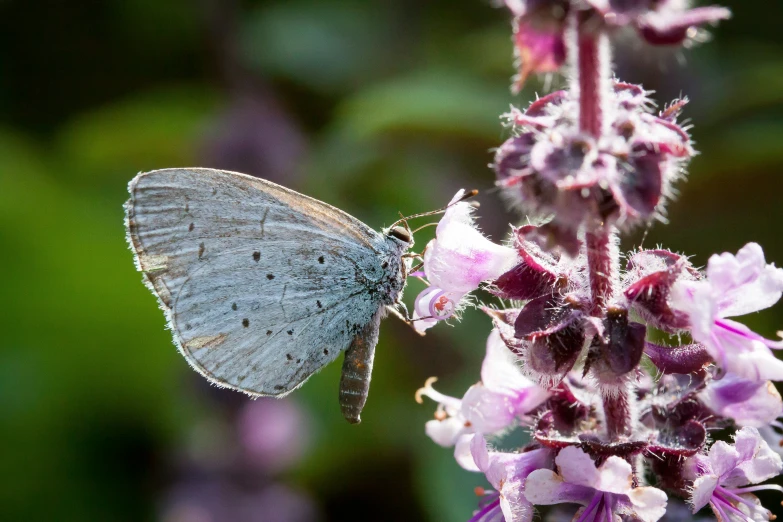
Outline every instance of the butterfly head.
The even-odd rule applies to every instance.
[[[409,247],[413,245],[413,239],[412,234],[406,223],[406,227],[400,226],[394,226],[389,229],[386,233],[386,237],[393,238],[404,243]]]

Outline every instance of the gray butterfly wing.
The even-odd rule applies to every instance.
[[[129,183],[130,199],[126,204],[128,238],[148,287],[158,296],[179,350],[196,370],[217,385],[256,395],[284,395],[299,386],[312,374],[336,358],[360,333],[376,341],[381,301],[371,289],[386,275],[381,262],[392,255],[382,235],[338,209],[266,181],[240,174],[208,169],[167,169],[141,174]]]

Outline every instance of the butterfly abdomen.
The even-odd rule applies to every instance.
[[[378,339],[380,313],[377,313],[368,323],[354,338],[351,344],[345,353],[340,383],[339,396],[339,402],[343,416],[351,423],[355,424],[360,422],[360,415],[367,400],[370,384],[375,349]]]

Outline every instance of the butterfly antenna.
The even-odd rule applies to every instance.
[[[401,217],[401,219],[392,224],[389,228],[390,229],[399,224],[405,222],[407,228],[407,220],[439,214],[445,212],[449,208],[457,204],[475,196],[478,194],[478,190],[474,189],[469,191],[468,191],[459,199],[450,203],[445,207],[432,211],[412,215],[405,217]]]
[[[414,234],[426,228],[433,226],[437,226],[439,224],[436,222],[432,223],[430,223],[423,225],[412,231],[412,234]]]

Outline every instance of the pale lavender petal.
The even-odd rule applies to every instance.
[[[718,476],[714,475],[704,475],[695,479],[691,493],[691,503],[693,507],[694,514],[709,503],[712,497],[714,491],[718,484]]]
[[[470,445],[470,449],[473,460],[479,470],[484,473],[488,472],[490,466],[489,455],[486,440],[481,433],[477,433],[472,439]],[[493,487],[498,487],[496,486],[490,478],[490,483],[492,483]]]
[[[512,425],[515,421],[517,412],[512,396],[492,391],[479,384],[471,387],[464,396],[462,404],[462,413],[476,431],[483,433],[494,433],[502,430]]]
[[[755,243],[748,243],[735,256],[729,253],[714,255],[709,260],[707,270],[707,278],[714,287],[719,297],[718,310],[721,317],[730,317],[743,315],[770,307],[778,301],[783,293],[783,270],[767,264],[761,246]]]
[[[542,388],[522,374],[521,370],[517,363],[517,359],[503,341],[498,331],[493,329],[488,339],[485,358],[482,364],[481,376],[482,382],[487,389],[498,392],[504,393],[512,397],[515,411],[519,413],[527,413],[539,405],[549,397],[549,392]]]
[[[560,451],[556,459],[556,463],[563,481],[575,485],[595,488],[601,480],[601,475],[594,462],[586,452],[579,448],[572,446],[568,446]]]
[[[720,477],[729,473],[739,465],[741,458],[735,447],[723,441],[717,441],[712,446],[708,454],[709,462],[712,473]]]
[[[770,448],[755,428],[746,427],[737,432],[735,439],[735,446],[742,459],[741,463],[733,470],[726,475],[721,477],[721,486],[735,487],[758,483],[779,475],[783,469],[783,463],[780,456]]]
[[[771,449],[783,457],[783,435],[770,426],[764,426],[759,428],[758,429],[759,433]]]
[[[760,381],[773,380],[778,381],[783,379],[783,361],[775,357],[765,340],[741,324],[727,319],[721,319],[716,325],[706,342],[699,338],[713,357],[724,370],[748,379]]]
[[[599,480],[594,485],[595,489],[605,492],[617,494],[628,494],[632,487],[632,469],[630,464],[625,460],[616,456],[611,456],[598,468],[599,476]]]
[[[465,433],[466,429],[464,425],[464,419],[455,417],[448,417],[443,420],[431,420],[425,423],[425,433],[437,444],[443,447],[450,447],[454,446],[461,435]]]
[[[758,428],[767,425],[783,414],[783,401],[778,391],[770,381],[760,381],[744,379],[734,374],[727,374],[722,379],[711,381],[703,391],[697,395],[704,405],[720,416],[733,419],[739,426],[750,426]]]
[[[414,304],[413,323],[414,327],[418,332],[422,333],[442,320],[447,320],[453,315],[463,294],[451,292],[446,292],[439,288],[434,286],[430,286],[419,293]]]
[[[666,513],[667,499],[667,495],[661,490],[657,488],[647,486],[634,488],[627,494],[633,507],[633,514],[643,522],[654,522],[660,519]],[[618,457],[609,457],[613,459]]]
[[[471,211],[473,207],[466,203],[453,203],[461,198],[464,191],[459,191],[437,226],[436,238],[429,243],[424,253],[424,270],[430,283],[448,292],[466,293],[476,289],[482,281],[495,279],[514,266],[519,261],[515,250],[492,242],[474,227]]]
[[[550,505],[564,503],[575,503],[587,505],[594,496],[594,489],[586,486],[574,485],[564,481],[559,475],[549,469],[541,469],[531,472],[525,481],[524,495],[527,500],[535,505]]]
[[[472,454],[472,446],[471,444],[476,434],[471,432],[461,434],[457,439],[455,445],[454,456],[456,461],[464,470],[476,472],[480,470]]]

